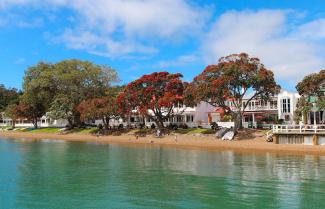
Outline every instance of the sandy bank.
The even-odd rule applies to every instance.
[[[162,138],[156,138],[151,136],[135,138],[133,135],[111,136],[106,136],[98,137],[86,134],[70,134],[64,135],[49,133],[37,133],[15,132],[9,132],[0,132],[0,137],[11,138],[40,139],[56,139],[70,141],[82,142],[113,143],[135,145],[143,145],[147,144],[154,145],[175,146],[185,148],[196,148],[216,150],[231,150],[245,152],[275,152],[285,154],[306,154],[325,155],[325,146],[295,145],[291,144],[287,145],[282,144],[280,145],[266,142],[264,134],[260,132],[256,132],[252,134],[250,139],[246,139],[230,141],[224,141],[216,139],[212,136],[202,136],[182,135],[178,135],[176,141],[174,136],[166,136]]]

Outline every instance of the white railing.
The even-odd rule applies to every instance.
[[[272,130],[273,133],[324,133],[325,135],[325,125],[273,125]]]
[[[277,106],[248,106],[246,109],[246,111],[254,111],[269,110],[276,110],[278,109]]]

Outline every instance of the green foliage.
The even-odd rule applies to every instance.
[[[13,104],[18,103],[19,99],[20,92],[16,91],[18,90],[13,88],[11,89],[7,89],[4,85],[0,84],[0,112],[4,111],[7,107],[9,104]]]
[[[235,121],[235,130],[237,130],[241,123],[242,116],[249,101],[256,99],[261,99],[266,100],[271,96],[279,92],[280,86],[276,84],[273,72],[265,68],[258,58],[252,58],[244,53],[239,54],[234,54],[221,58],[218,64],[207,66],[201,74],[194,78],[193,82],[186,87],[185,97],[188,103],[196,103],[197,104],[202,101],[209,103],[214,106],[223,108],[228,114],[232,114]],[[248,98],[248,102],[243,106],[243,100],[250,92],[254,93]]]
[[[325,84],[325,70],[322,70],[318,73],[313,73],[304,77],[304,79],[296,85],[296,88],[299,94],[304,96],[307,97],[313,96],[320,97],[324,96],[325,90],[324,86]]]
[[[29,112],[33,120],[36,120],[50,110],[52,118],[60,118],[69,119],[70,125],[73,125],[80,122],[80,115],[76,109],[77,106],[81,101],[97,97],[102,97],[107,93],[112,82],[118,81],[118,79],[116,71],[108,66],[96,65],[90,62],[77,60],[65,60],[55,64],[47,63],[40,63],[35,66],[29,68],[26,72],[23,85],[24,93],[22,99],[22,103],[27,105],[30,107]]]
[[[232,116],[230,115],[224,115],[224,117],[220,120],[223,122],[228,122],[232,121]]]
[[[48,116],[54,119],[65,119],[69,121],[70,125],[72,125],[73,117],[73,113],[74,107],[70,102],[69,97],[68,99],[66,95],[58,95],[53,101],[49,110]]]
[[[304,114],[305,119],[307,118],[307,114],[310,110],[311,111],[313,105],[303,96],[301,97],[300,97],[297,103],[295,112],[294,113],[294,121],[298,124],[301,119]],[[306,123],[306,121],[303,122]]]

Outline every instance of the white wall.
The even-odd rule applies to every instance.
[[[195,109],[196,109],[195,113],[194,122],[202,121],[204,123],[208,123],[208,113],[211,112],[212,112],[217,108],[205,102],[202,102],[198,104]]]
[[[290,124],[294,123],[294,111],[296,110],[296,106],[299,98],[300,98],[300,95],[297,93],[290,92],[285,90],[281,90],[281,91],[278,95],[278,118],[281,119],[285,120],[285,116],[288,115],[290,119],[290,120],[285,123],[290,123]],[[290,100],[290,113],[283,113],[282,100],[286,98],[289,98]]]

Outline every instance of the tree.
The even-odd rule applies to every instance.
[[[296,85],[296,88],[299,94],[306,97],[310,97],[312,96],[317,97],[321,97],[325,96],[325,70],[321,70],[319,73],[315,73],[305,76],[303,80]]]
[[[120,93],[117,99],[117,102],[119,106],[119,111],[125,114],[129,114],[135,109],[141,114],[146,116],[152,119],[156,124],[160,128],[164,128],[164,123],[163,125],[164,120],[168,119],[174,114],[173,107],[183,102],[184,83],[181,81],[182,75],[178,73],[176,74],[171,74],[167,72],[156,72],[149,75],[145,75],[138,79],[128,84],[124,89],[122,93]]]
[[[322,70],[318,73],[313,73],[304,77],[303,80],[296,85],[296,88],[298,92],[301,96],[298,103],[297,104],[297,108],[295,112],[297,116],[297,119],[303,115],[304,115],[304,121],[303,121],[306,125],[307,121],[307,113],[312,110],[313,104],[311,103],[315,103],[317,108],[320,109],[325,109],[325,70]]]
[[[16,121],[21,118],[22,118],[22,114],[24,107],[22,105],[16,104],[11,104],[7,106],[5,110],[5,116],[10,118],[12,121],[12,128],[15,128]]]
[[[302,116],[303,116],[304,121],[302,122],[305,124],[307,124],[307,114],[312,108],[312,104],[303,96],[301,97],[300,97],[297,103],[296,109],[294,113],[294,118],[297,123],[301,120]]]
[[[34,125],[34,128],[39,128],[37,123],[42,116],[46,113],[50,106],[56,93],[57,82],[53,76],[54,72],[54,68],[53,64],[41,62],[27,69],[25,73],[23,87],[23,94],[21,97],[21,103],[24,107],[24,116],[32,121]]]
[[[18,89],[12,88],[6,88],[4,85],[0,84],[0,112],[5,111],[8,105],[17,103],[19,101],[19,97],[21,93],[16,90]]]
[[[219,63],[214,65],[208,65],[201,74],[194,78],[193,82],[186,88],[186,101],[191,104],[196,104],[202,101],[204,101],[214,106],[223,108],[225,111],[233,117],[235,123],[234,130],[235,132],[242,127],[242,117],[249,102],[254,99],[259,99],[266,100],[271,96],[279,92],[280,86],[275,83],[273,72],[265,68],[258,58],[251,58],[247,53],[242,53],[240,54],[234,54],[220,58]],[[248,97],[247,102],[243,103],[244,97]]]
[[[30,111],[29,116],[33,116],[33,120],[37,120],[36,117],[41,118],[47,111],[51,112],[51,116],[55,119],[61,117],[68,120],[71,126],[80,125],[80,114],[76,109],[77,105],[84,100],[103,96],[112,82],[119,81],[115,70],[107,66],[97,65],[90,62],[77,60],[65,60],[55,64],[41,62],[36,65],[29,68],[25,74],[23,87],[24,91],[22,98],[22,103],[28,106]]]
[[[50,108],[48,114],[49,117],[56,120],[60,119],[64,119],[68,121],[70,127],[73,127],[73,122],[74,116],[73,114],[74,108],[73,104],[70,103],[70,99],[65,95],[57,95],[52,103]]]
[[[94,64],[90,62],[77,60],[64,60],[54,65],[54,77],[56,81],[57,88],[56,90],[57,96],[62,103],[62,105],[58,105],[56,102],[51,108],[51,111],[55,111],[57,113],[62,110],[62,115],[68,114],[72,114],[73,117],[71,122],[73,126],[81,124],[80,114],[77,110],[77,106],[84,100],[101,97],[105,95],[112,82],[118,81],[118,77],[115,70],[107,66],[103,66]],[[69,109],[68,112],[65,110]]]
[[[114,96],[105,96],[107,97],[97,98],[86,100],[80,103],[77,108],[81,115],[81,119],[84,121],[89,120],[101,119],[103,123],[106,130],[109,129],[111,119],[117,119],[119,118],[117,102],[116,101],[116,97]]]

